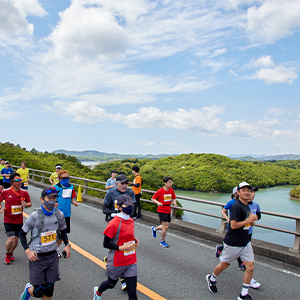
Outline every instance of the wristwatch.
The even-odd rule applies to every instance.
[[[69,242],[65,245],[68,246],[71,248],[71,244]]]

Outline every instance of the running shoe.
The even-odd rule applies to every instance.
[[[216,286],[216,282],[213,282],[210,280],[211,276],[209,273],[206,277],[206,279],[208,284],[208,288],[211,293],[216,294],[218,291]]]
[[[238,265],[238,268],[243,271],[247,270],[246,269],[244,263],[242,263]]]
[[[254,279],[252,277],[250,284],[251,288],[256,289],[257,289],[262,285]]]
[[[249,294],[248,294],[244,296],[243,297],[240,293],[239,297],[237,297],[237,300],[253,300]]]
[[[11,261],[15,261],[15,259],[13,253],[13,251],[10,255]]]
[[[10,254],[6,254],[4,261],[5,264],[8,265],[11,263],[11,258]]]
[[[127,288],[127,286],[125,278],[122,278],[121,281],[122,290],[125,291]]]
[[[169,246],[165,241],[161,241],[163,242],[160,242],[160,245],[165,248],[169,247]]]
[[[27,283],[22,294],[20,298],[20,300],[28,300],[31,296],[28,291],[29,288],[33,286],[29,283]]]
[[[156,238],[156,231],[157,231],[155,227],[156,226],[152,226],[151,228],[153,237]]]
[[[93,300],[101,300],[101,296],[97,295],[98,287],[96,287],[98,286],[94,287],[94,296]]]
[[[216,253],[215,254],[216,258],[219,258],[220,254],[221,254],[222,250],[221,251],[222,246],[218,245],[216,247]]]

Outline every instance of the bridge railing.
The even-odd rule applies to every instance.
[[[262,210],[261,214],[269,215],[274,217],[290,219],[295,221],[295,231],[265,225],[259,224],[255,224],[255,226],[270,230],[284,233],[294,235],[294,244],[290,251],[299,252],[300,234],[300,217],[296,216],[278,213]],[[106,193],[105,186],[106,182],[72,176],[68,176],[72,179],[78,180],[84,183],[82,185],[75,183],[71,183],[75,186],[81,186],[83,189],[82,195],[88,195],[87,190],[92,190]],[[199,211],[188,209],[181,207],[171,206],[172,210],[172,215],[175,216],[175,211],[180,210],[210,217],[220,219],[220,226],[219,231],[226,232],[227,228],[227,222],[223,216],[209,213],[203,211]],[[36,180],[38,177],[40,182],[45,183],[45,180],[49,182],[49,178],[52,173],[47,171],[34,169],[29,168],[30,172],[31,180]],[[224,208],[225,204],[223,203],[189,197],[182,196],[178,196],[177,199],[181,199],[199,203],[211,205],[220,207],[220,210]],[[151,190],[142,189],[143,193],[153,194],[156,192]],[[101,187],[104,185],[104,188],[97,188],[90,186],[89,187],[89,183],[97,184]],[[152,203],[152,200],[142,199],[141,197],[141,201]],[[15,169],[19,168],[19,166],[11,165]],[[127,187],[130,189],[132,187]]]

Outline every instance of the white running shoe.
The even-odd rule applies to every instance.
[[[98,286],[94,287],[94,296],[93,300],[101,300],[101,296],[98,296],[96,292],[98,291],[98,287],[96,287]]]
[[[254,279],[252,277],[250,284],[251,288],[256,289],[257,289],[262,285]]]

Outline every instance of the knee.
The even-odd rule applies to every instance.
[[[255,263],[244,263],[246,268],[246,271],[253,272],[255,267],[254,264]]]
[[[53,296],[54,288],[54,283],[47,283],[45,289],[44,294],[45,296],[50,298],[51,297]]]

